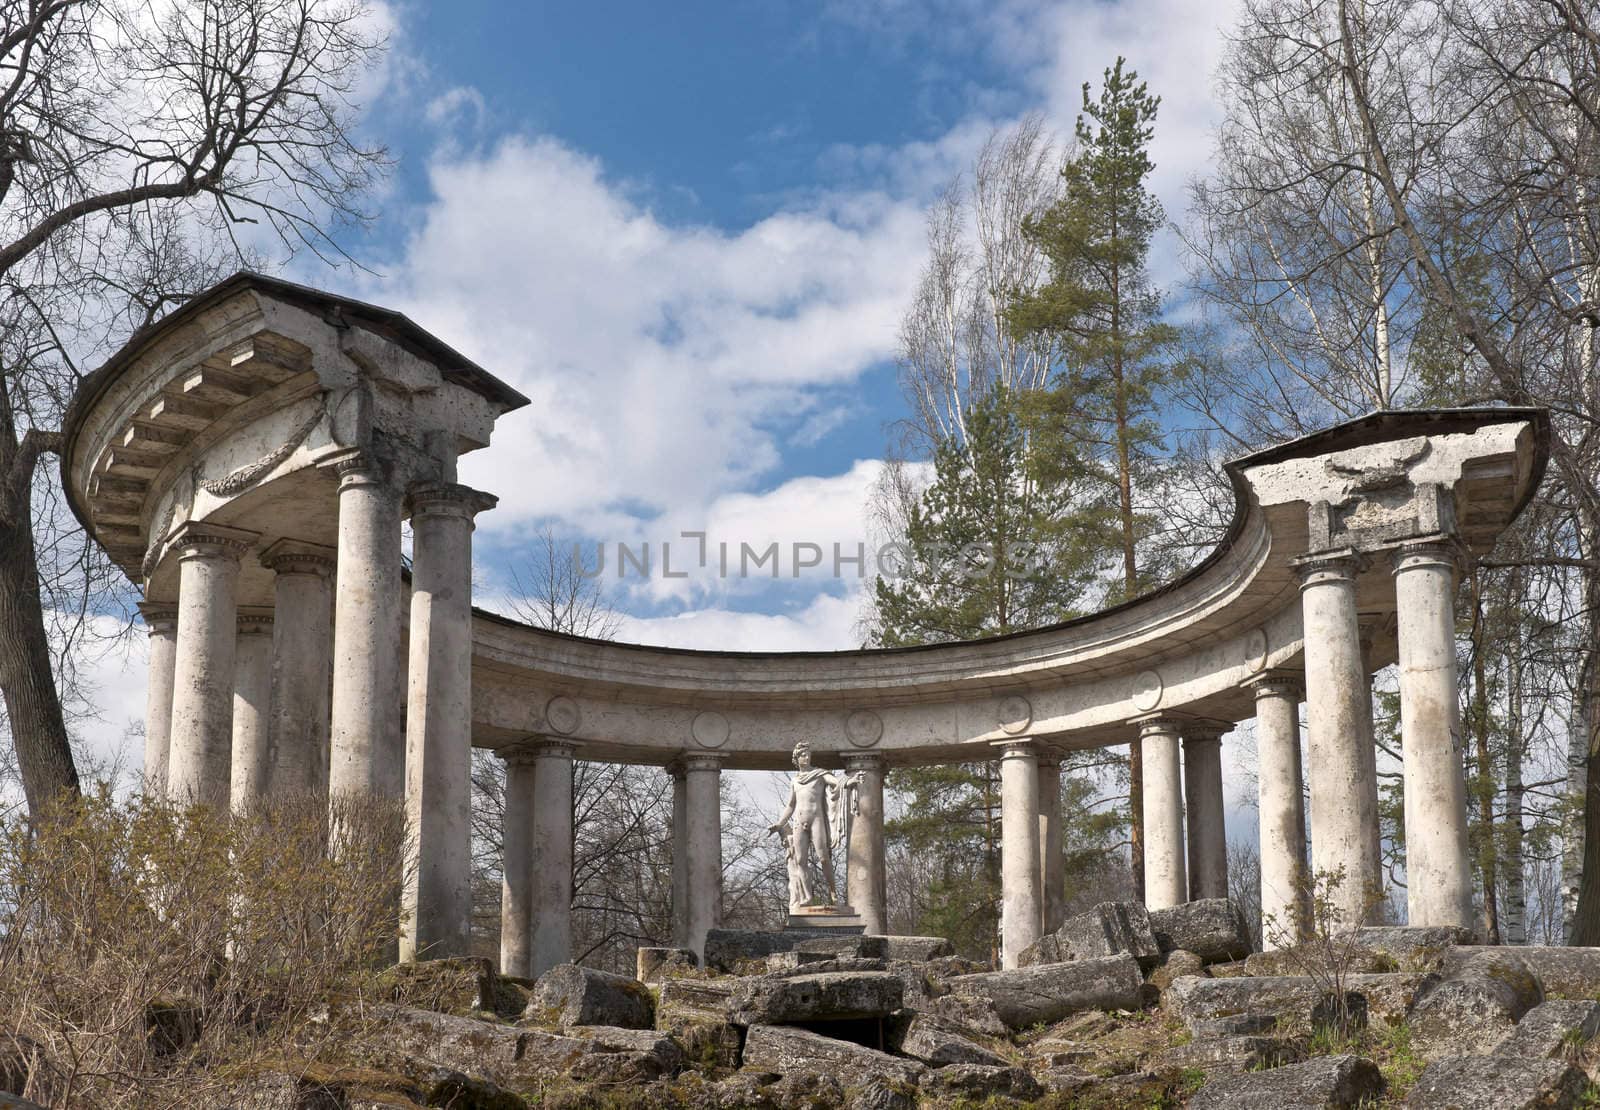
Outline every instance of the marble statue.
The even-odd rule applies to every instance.
[[[848,838],[859,773],[841,774],[812,766],[810,745],[802,739],[793,749],[793,761],[797,770],[785,808],[769,831],[780,836],[785,842],[791,912],[810,906],[841,904],[833,863],[833,845],[836,837],[843,842],[848,861]],[[811,860],[814,853],[822,881],[822,890],[812,882]]]

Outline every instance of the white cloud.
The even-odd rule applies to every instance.
[[[666,646],[704,648],[733,651],[812,651],[848,649],[860,646],[856,625],[860,610],[859,596],[853,592],[842,597],[820,593],[803,609],[773,614],[746,612],[717,608],[701,609],[666,618],[628,618],[618,639]]]
[[[818,391],[837,389],[892,352],[898,316],[916,274],[922,239],[921,207],[879,193],[819,198],[801,210],[779,212],[734,235],[704,226],[668,226],[605,174],[598,162],[549,138],[513,137],[478,156],[432,167],[434,197],[390,278],[368,294],[402,309],[528,394],[534,404],[501,422],[493,450],[463,460],[463,478],[501,495],[501,507],[482,523],[491,532],[553,515],[590,529],[619,507],[644,517],[751,486],[778,464],[785,425],[812,408]]]
[[[798,182],[771,214],[740,230],[667,222],[651,210],[651,191],[613,177],[596,158],[545,135],[513,134],[474,148],[455,135],[442,139],[430,169],[431,198],[404,217],[413,229],[384,277],[360,292],[402,310],[528,394],[533,404],[501,422],[493,448],[464,458],[462,479],[500,495],[500,507],[480,521],[484,552],[511,550],[532,524],[555,519],[560,531],[654,546],[684,530],[831,543],[866,538],[863,463],[840,475],[773,482],[787,448],[815,446],[862,402],[851,391],[861,372],[893,355],[898,324],[923,259],[923,205],[934,191],[964,167],[996,123],[994,106],[1043,109],[1059,133],[1069,134],[1083,85],[1122,53],[1163,99],[1155,149],[1157,190],[1174,218],[1182,215],[1185,181],[1205,168],[1215,118],[1210,79],[1236,0],[977,4],[951,0],[931,22],[900,0],[881,0],[832,13],[871,33],[981,50],[1022,76],[1026,103],[974,87],[970,115],[931,140],[829,148],[817,166],[817,183]],[[835,646],[853,644],[856,603],[786,583],[768,588],[769,617],[746,613],[755,584],[712,581],[702,574],[684,582],[655,579],[627,595],[642,604],[710,605],[702,614],[631,622],[625,634],[718,646],[723,635],[768,636],[765,647],[827,639]],[[425,110],[434,121],[485,124],[481,95],[459,85],[438,93]],[[1157,280],[1168,285],[1179,276],[1174,243],[1158,247]],[[849,620],[817,623],[831,605],[850,609]]]

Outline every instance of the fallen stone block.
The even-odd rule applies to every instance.
[[[1163,995],[1163,1005],[1196,1031],[1198,1022],[1238,1015],[1270,1015],[1282,1024],[1309,1029],[1313,1014],[1326,1003],[1324,988],[1314,979],[1303,975],[1268,977],[1211,978],[1185,977],[1177,979]],[[1422,973],[1358,974],[1349,976],[1346,983],[1353,1009],[1392,1022],[1405,1017],[1425,977]]]
[[[959,956],[938,957],[927,962],[924,969],[931,979],[937,982],[949,979],[959,975],[972,974],[994,970],[992,965],[975,961]]]
[[[1370,1061],[1352,1054],[1319,1058],[1267,1070],[1212,1078],[1193,1095],[1188,1104],[1190,1110],[1345,1110],[1379,1097],[1386,1085],[1376,1066]]]
[[[1023,967],[1125,954],[1133,956],[1148,970],[1161,956],[1147,911],[1141,903],[1103,902],[1084,913],[1069,917],[1058,930],[1042,937],[1019,955],[1019,965]]]
[[[1141,902],[1105,902],[1097,905],[1087,912],[1069,917],[1056,932],[1064,959],[1081,960],[1120,955],[1131,955],[1145,967],[1153,966],[1161,953],[1148,911]]]
[[[817,929],[755,930],[718,928],[707,931],[703,954],[702,967],[726,973],[734,972],[747,961],[763,961],[774,952],[788,951],[805,941],[832,943],[865,940],[863,936],[854,934],[842,938],[832,931]]]
[[[1272,1068],[1301,1061],[1306,1058],[1306,1045],[1304,1037],[1278,1037],[1247,1034],[1195,1039],[1187,1044],[1176,1046],[1159,1054],[1159,1070],[1196,1068],[1208,1072],[1240,1072]]]
[[[1387,956],[1395,962],[1398,970],[1435,970],[1453,947],[1472,944],[1474,937],[1470,930],[1455,926],[1365,926],[1357,930],[1356,943],[1365,952]]]
[[[903,986],[899,978],[886,972],[859,972],[745,979],[730,1000],[731,1020],[738,1025],[767,1025],[822,1021],[843,1021],[885,1017],[902,1006]]]
[[[636,979],[646,983],[657,983],[674,976],[695,971],[699,966],[699,959],[692,950],[666,947],[639,947],[636,952]]]
[[[731,1012],[732,995],[741,983],[737,979],[687,979],[669,980],[661,985],[656,1006],[657,1028],[666,1029],[671,1021],[679,1017],[696,1020],[727,1020]]]
[[[842,936],[828,935],[803,938],[797,941],[792,950],[811,955],[827,958],[888,959],[888,938],[880,935],[847,934]]]
[[[903,1005],[915,1009],[926,1009],[941,992],[927,973],[925,962],[890,960],[885,962],[885,970],[899,978],[903,987]]]
[[[1148,973],[1148,982],[1160,990],[1165,990],[1178,978],[1186,976],[1203,976],[1207,974],[1204,961],[1196,954],[1186,950],[1178,949],[1162,955],[1158,964]]]
[[[924,1065],[850,1042],[824,1036],[806,1029],[790,1026],[756,1025],[749,1028],[744,1049],[743,1066],[747,1071],[770,1072],[782,1075],[799,1072],[816,1073],[861,1079],[877,1076],[915,1085],[926,1070]]]
[[[649,992],[639,980],[572,964],[563,964],[551,969],[538,979],[523,1018],[527,1020],[568,1027],[594,1025],[641,1029],[648,1029],[654,1024],[653,1001]]]
[[[662,983],[656,1006],[656,1028],[673,1036],[681,1046],[687,1059],[699,1066],[738,1067],[742,1033],[730,1020],[731,996],[737,985],[736,980],[674,979]]]
[[[1029,967],[1044,964],[1064,962],[1070,958],[1063,950],[1058,936],[1052,933],[1043,936],[1023,949],[1018,958],[1018,966]]]
[[[917,1110],[919,1099],[917,1089],[906,1083],[881,1077],[871,1077],[864,1083],[846,1088],[844,1110]]]
[[[949,940],[939,937],[909,936],[899,936],[890,935],[882,937],[886,944],[885,958],[892,960],[901,960],[915,962],[926,962],[937,958],[956,955],[954,948]]]
[[[382,1000],[406,1006],[465,1016],[475,1010],[515,1017],[526,1003],[523,992],[502,978],[487,958],[461,957],[403,962],[385,969],[376,979],[376,993]]]
[[[1026,1070],[1017,1066],[967,1063],[940,1068],[926,1076],[923,1082],[923,1089],[932,1095],[982,1100],[998,1097],[1031,1102],[1044,1096],[1046,1089]]]
[[[1574,1059],[1589,1041],[1600,1035],[1600,1002],[1589,1000],[1554,1000],[1539,1004],[1524,1014],[1510,1034],[1494,1050],[1495,1054],[1531,1059],[1538,1058]]]
[[[1589,1083],[1583,1073],[1565,1061],[1542,1058],[1518,1058],[1496,1055],[1440,1058],[1429,1064],[1412,1088],[1405,1106],[1419,1110],[1561,1110],[1576,1106]]]
[[[1372,926],[1341,934],[1332,940],[1335,950],[1352,973],[1383,973],[1399,971],[1436,971],[1456,944],[1470,942],[1472,934],[1458,927]],[[1248,974],[1258,976],[1308,974],[1308,966],[1325,962],[1326,958],[1315,945],[1301,945],[1296,947],[1253,953],[1244,960]]]
[[[1191,1032],[1196,1039],[1227,1036],[1263,1034],[1272,1032],[1278,1026],[1278,1019],[1275,1015],[1263,1013],[1250,1014],[1246,1013],[1207,1019],[1200,1019],[1190,1023]]]
[[[827,972],[866,971],[885,971],[889,962],[883,959],[841,956],[793,950],[769,955],[766,960],[767,975],[817,974]]]
[[[1201,899],[1154,911],[1149,914],[1149,923],[1160,952],[1183,950],[1195,953],[1207,964],[1219,963],[1244,959],[1253,952],[1253,946],[1242,915],[1230,899]]]
[[[1009,1036],[1010,1030],[996,1011],[994,1004],[987,997],[948,994],[934,999],[929,1011],[967,1031],[969,1035],[978,1036],[1004,1037]]]
[[[1097,1056],[1095,1050],[1077,1041],[1049,1037],[1029,1043],[1022,1050],[1025,1056],[1037,1066],[1047,1069],[1080,1068],[1092,1062]]]
[[[933,1014],[912,1013],[892,1021],[889,1030],[889,1046],[896,1054],[912,1058],[937,1068],[958,1064],[1007,1065],[1007,1060],[972,1038],[965,1027]]]
[[[1517,958],[1540,980],[1545,997],[1549,999],[1582,999],[1600,996],[1600,947],[1519,946],[1514,949]],[[1447,952],[1440,968],[1440,973],[1448,978],[1458,967],[1482,954],[1505,952],[1505,948],[1493,946],[1460,946]]]
[[[1544,1000],[1539,981],[1519,958],[1507,950],[1481,952],[1470,959],[1455,964],[1448,974],[1431,976],[1420,990],[1407,1018],[1413,1045],[1425,1059],[1488,1053],[1509,1036],[1523,1015]]]
[[[1138,1009],[1143,981],[1137,960],[1128,954],[1108,957],[955,977],[947,983],[955,994],[988,999],[1000,1019],[1011,1029],[1023,1029],[1036,1024],[1050,1024],[1078,1011],[1091,1010]]]
[[[339,1021],[366,1029],[366,1044],[375,1066],[406,1074],[417,1074],[420,1069],[443,1067],[508,1088],[565,1075],[611,1082],[647,1082],[668,1074],[683,1063],[681,1051],[668,1038],[652,1033],[618,1029],[588,1028],[583,1036],[559,1034],[383,1003],[352,1007],[337,1014]]]

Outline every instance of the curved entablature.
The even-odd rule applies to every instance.
[[[1297,559],[1316,551],[1354,551],[1369,565],[1356,584],[1372,668],[1394,661],[1394,601],[1387,564],[1373,557],[1409,537],[1448,533],[1469,552],[1485,551],[1531,495],[1544,467],[1547,429],[1542,411],[1505,409],[1382,412],[1239,460],[1227,466],[1237,501],[1233,523],[1217,552],[1180,581],[1118,607],[1053,627],[975,642],[827,653],[721,653],[618,644],[544,632],[488,613],[477,612],[474,630],[474,717],[476,742],[493,746],[529,735],[564,736],[595,757],[667,763],[685,751],[715,753],[728,767],[781,768],[796,740],[808,738],[825,758],[873,751],[892,763],[927,763],[974,757],[983,747],[1023,735],[1064,750],[1133,740],[1139,717],[1160,713],[1233,722],[1254,715],[1251,679],[1297,663],[1302,645]]]

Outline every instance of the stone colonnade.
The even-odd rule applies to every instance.
[[[186,524],[171,541],[180,559],[178,599],[142,606],[152,640],[146,774],[176,798],[241,807],[257,799],[300,792],[370,793],[404,800],[410,831],[401,958],[465,953],[470,919],[471,539],[474,517],[495,501],[465,486],[431,481],[398,491],[368,459],[340,465],[338,549],[279,539],[256,556],[274,576],[271,610],[236,605],[240,562],[260,541],[255,533],[205,522]],[[1357,582],[1374,553],[1332,549],[1297,559],[1304,630],[1303,671],[1265,670],[1244,681],[1257,712],[1262,903],[1271,944],[1289,942],[1306,927],[1313,876],[1342,875],[1329,895],[1346,922],[1370,918],[1381,885],[1368,649],[1372,640],[1357,611]],[[1453,634],[1456,545],[1443,534],[1388,544],[1397,621],[1411,924],[1473,927]],[[507,973],[533,976],[572,958],[573,744],[559,736],[537,736],[498,751],[507,764],[501,962]],[[1152,909],[1227,895],[1229,882],[1222,782],[1222,740],[1232,723],[1158,710],[1130,720],[1143,753],[1145,900]],[[1001,777],[1004,963],[1016,967],[1023,950],[1062,923],[1064,899],[1060,753],[1044,738],[1023,735],[994,745]],[[672,764],[673,942],[698,951],[721,917],[720,757],[692,752]],[[846,876],[847,898],[873,934],[887,931],[884,844],[884,758],[877,753],[848,753],[845,768],[861,774]],[[402,646],[399,530],[409,515],[415,541],[408,645]],[[1307,767],[1301,767],[1299,703],[1307,702]],[[1303,791],[1310,780],[1310,862]]]
[[[375,795],[404,801],[408,823],[401,958],[466,953],[470,918],[471,536],[475,514],[493,506],[494,498],[456,483],[426,481],[401,490],[374,459],[357,454],[338,463],[338,549],[284,538],[256,553],[273,578],[273,608],[240,607],[236,599],[242,560],[261,543],[258,533],[203,521],[184,524],[169,542],[180,561],[176,602],[142,604],[151,642],[145,763],[146,782],[177,800],[241,809],[263,799],[305,794]],[[401,520],[407,515],[413,524],[413,563],[408,651],[401,574]]]

